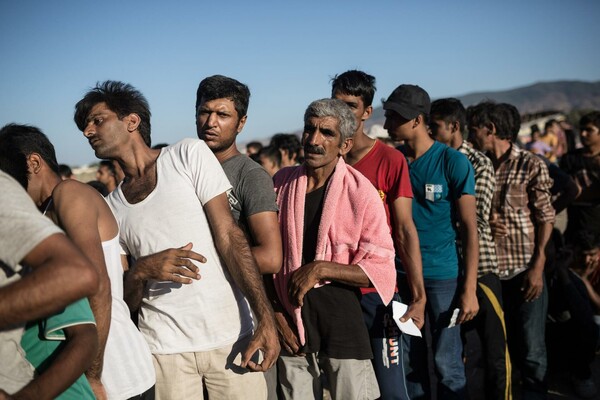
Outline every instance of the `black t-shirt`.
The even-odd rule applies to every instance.
[[[306,337],[306,343],[300,352],[309,353],[318,353],[324,356],[340,359],[372,359],[372,353],[367,329],[364,323],[360,302],[360,289],[335,282],[318,288],[309,290],[304,297],[304,304],[301,311]],[[317,238],[323,207],[326,184],[324,186],[306,195],[305,201],[303,255],[302,265],[314,261],[315,257]]]
[[[600,198],[596,198],[586,200],[588,201],[576,200],[568,207],[568,222],[567,231],[565,236],[567,240],[572,240],[578,238],[577,234],[581,231],[587,231],[592,233],[600,240]],[[598,159],[600,156],[590,157],[584,155],[584,149],[578,149],[565,155],[561,159],[561,168],[570,175],[581,185],[590,187],[597,192],[600,187],[600,162]]]

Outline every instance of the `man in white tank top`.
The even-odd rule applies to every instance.
[[[100,286],[96,294],[88,298],[97,323],[99,350],[91,367],[85,373],[97,398],[121,400],[143,393],[154,385],[155,376],[149,349],[141,334],[131,320],[129,310],[123,299],[123,271],[118,240],[118,225],[110,209],[100,194],[90,186],[72,179],[63,181],[58,173],[56,157],[53,146],[47,137],[37,128],[23,125],[10,125],[2,129],[0,140],[3,146],[8,145],[28,159],[28,193],[41,211],[65,232],[93,264],[100,278]]]

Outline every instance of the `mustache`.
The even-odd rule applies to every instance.
[[[321,147],[317,146],[309,145],[311,144],[307,144],[305,145],[304,146],[304,152],[306,153],[310,153],[314,154],[323,155],[325,154],[325,149]]]

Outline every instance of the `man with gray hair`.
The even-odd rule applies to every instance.
[[[384,304],[389,303],[393,295],[395,282],[394,249],[383,205],[375,188],[361,173],[347,166],[342,157],[351,149],[356,123],[353,113],[345,103],[336,99],[323,99],[311,103],[305,113],[302,142],[306,158],[302,165],[282,169],[274,176],[284,253],[283,267],[275,276],[275,302],[276,319],[283,347],[278,364],[280,383],[284,398],[320,398],[322,394],[320,371],[325,372],[333,399],[373,399],[379,397],[379,391],[371,362],[372,354],[368,333],[364,323],[359,299],[361,287],[375,287]]]

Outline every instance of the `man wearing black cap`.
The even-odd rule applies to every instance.
[[[476,286],[478,259],[478,245],[473,168],[466,157],[457,151],[432,139],[429,135],[427,126],[430,109],[430,98],[426,91],[416,85],[400,85],[392,93],[384,104],[386,120],[384,126],[391,138],[405,143],[404,150],[409,160],[410,177],[413,190],[413,218],[418,232],[421,249],[427,304],[426,311],[428,315],[432,334],[434,357],[434,368],[439,379],[437,389],[439,399],[463,398],[465,394],[465,380],[460,329],[453,326],[470,320],[477,314]],[[426,348],[423,340],[405,336],[409,359],[406,364],[409,398],[421,398],[429,388],[424,380],[428,375],[425,352]],[[410,300],[405,280],[399,277],[399,288],[405,301]],[[463,248],[462,260],[457,251],[456,242],[459,232],[455,222],[459,222]]]

